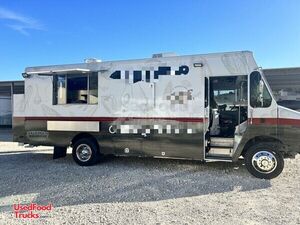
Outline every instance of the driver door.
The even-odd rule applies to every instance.
[[[249,105],[248,109],[249,121],[250,125],[277,125],[277,105],[271,93],[270,87],[268,85],[264,77],[260,71],[254,71],[250,74],[248,86],[249,84]]]

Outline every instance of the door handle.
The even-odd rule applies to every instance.
[[[250,123],[252,126],[253,118],[253,109],[248,110],[250,111]]]

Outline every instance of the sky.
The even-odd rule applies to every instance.
[[[253,52],[258,65],[264,68],[300,67],[300,0],[253,0],[249,1],[233,0],[171,0],[156,0],[140,1],[128,0],[124,1],[110,0],[103,1],[95,0],[51,0],[46,1],[34,0],[0,0],[0,80],[22,80],[21,74],[26,67],[47,65],[79,63],[88,58],[97,58],[104,61],[111,60],[146,58],[151,57],[153,53],[168,52],[175,52],[179,55],[183,55],[242,50],[249,50]]]

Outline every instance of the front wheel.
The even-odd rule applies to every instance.
[[[246,167],[250,173],[254,176],[258,178],[265,179],[271,179],[277,177],[282,171],[284,167],[284,160],[282,155],[279,150],[279,146],[271,143],[257,143],[249,148],[245,154],[245,161]]]
[[[99,160],[100,158],[99,147],[97,143],[97,142],[90,138],[83,138],[77,141],[76,141],[73,147],[72,155],[74,160],[78,165],[83,166],[90,166],[96,164]]]

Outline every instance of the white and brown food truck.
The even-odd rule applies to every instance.
[[[171,54],[156,54],[147,59],[102,62],[98,60],[88,60],[84,63],[76,64],[33,67],[28,67],[23,74],[25,81],[25,94],[14,95],[13,120],[14,141],[32,145],[54,146],[54,158],[65,156],[67,147],[73,147],[73,159],[81,166],[94,165],[103,155],[132,156],[187,159],[206,161],[222,161],[231,162],[236,161],[242,156],[250,173],[259,178],[271,179],[279,175],[284,167],[284,157],[291,157],[300,152],[300,113],[278,105],[274,99],[270,88],[261,70],[254,59],[251,51],[232,52],[179,56]]]

